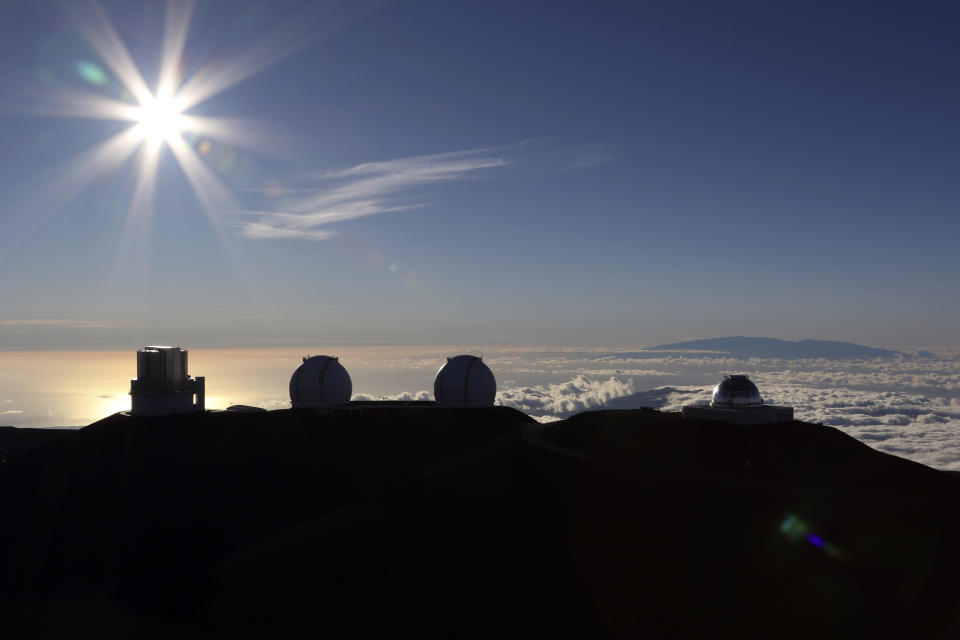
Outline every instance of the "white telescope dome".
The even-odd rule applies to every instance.
[[[476,407],[493,405],[496,392],[496,383],[493,373],[479,357],[468,355],[460,355],[447,359],[447,363],[440,368],[434,381],[434,391],[436,402],[445,404]]]
[[[714,387],[711,406],[720,407],[744,407],[763,406],[764,402],[756,385],[751,381],[747,375],[726,375],[722,381]]]
[[[335,357],[322,355],[304,358],[302,363],[294,372],[291,378],[289,388],[293,408],[320,408],[349,402],[352,394],[352,382],[348,373]]]

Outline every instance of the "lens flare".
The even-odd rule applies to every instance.
[[[76,63],[77,71],[81,78],[90,84],[101,87],[105,85],[109,82],[109,78],[105,71],[95,64],[89,61],[81,60]]]
[[[787,537],[792,543],[796,543],[802,540],[821,550],[835,560],[842,560],[844,555],[841,549],[834,544],[826,541],[819,535],[811,531],[809,524],[792,514],[788,514],[781,523],[780,528],[781,533]]]

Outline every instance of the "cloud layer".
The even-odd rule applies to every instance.
[[[532,386],[502,390],[497,397],[497,403],[513,407],[532,415],[540,415],[556,418],[564,418],[582,411],[602,407],[608,402],[632,393],[633,387],[631,382],[612,377],[605,380],[579,375],[571,380],[563,383]]]
[[[597,359],[596,354],[585,352],[534,354],[491,361],[495,371],[499,374],[552,378],[549,383],[517,385],[507,378],[501,386],[498,403],[520,409],[542,421],[562,419],[584,410],[651,407],[675,412],[685,404],[708,403],[712,387],[725,373],[749,373],[760,388],[766,402],[793,406],[798,419],[833,426],[877,449],[939,468],[960,470],[960,352],[942,351],[934,356],[863,360],[792,360],[753,358],[747,360],[725,357],[644,354],[641,358],[622,357]]]

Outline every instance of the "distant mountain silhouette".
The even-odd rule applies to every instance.
[[[735,358],[822,359],[889,359],[904,354],[898,351],[876,348],[847,342],[812,340],[791,341],[772,338],[735,336],[731,337],[695,340],[659,345],[640,352],[616,353],[596,358],[600,360],[608,360],[620,358],[641,358],[662,357],[665,352],[682,352],[676,355],[688,355],[713,353]]]

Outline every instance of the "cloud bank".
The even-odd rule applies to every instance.
[[[543,422],[561,419],[585,410],[652,408],[677,412],[683,405],[709,402],[712,386],[726,373],[750,373],[768,403],[793,405],[797,419],[833,426],[879,450],[943,469],[960,470],[960,351],[941,351],[935,356],[910,357],[905,355],[889,359],[859,360],[752,358],[746,360],[719,356],[644,353],[642,357],[600,357],[586,350],[580,352],[511,354],[488,360],[502,382],[497,403],[517,408]],[[521,376],[529,379],[550,378],[549,382],[519,385],[512,379]]]
[[[569,381],[558,384],[550,384],[503,390],[497,395],[496,404],[514,407],[526,413],[561,418],[586,410],[602,407],[605,403],[633,392],[632,382],[622,381],[615,377],[604,380],[593,379],[580,375]]]

